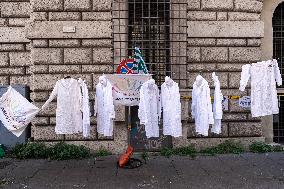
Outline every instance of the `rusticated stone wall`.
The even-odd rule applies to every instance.
[[[32,93],[31,98],[39,108],[47,100],[54,86],[56,81],[66,76],[77,78],[81,77],[87,81],[90,92],[90,97],[92,104],[94,97],[94,85],[97,81],[99,75],[103,73],[113,73],[113,50],[117,50],[112,41],[113,35],[112,10],[119,10],[115,7],[117,0],[91,0],[2,0],[0,5],[1,9],[0,28],[0,84],[11,84],[20,83],[30,85]],[[214,70],[219,77],[224,95],[250,95],[249,87],[245,92],[238,91],[241,69],[242,65],[254,62],[262,59],[261,40],[264,36],[264,25],[261,19],[261,13],[264,3],[260,0],[187,0],[187,15],[183,15],[187,21],[187,74],[188,80],[186,88],[191,88],[196,76],[200,73],[206,78],[213,88],[211,74]],[[209,134],[211,138],[197,137],[194,128],[194,124],[189,114],[190,101],[182,100],[183,112],[183,127],[184,133],[183,137],[173,140],[174,146],[182,146],[190,143],[199,147],[203,147],[217,144],[229,138],[240,141],[247,144],[253,141],[264,140],[263,128],[272,127],[272,125],[263,125],[261,119],[252,119],[249,110],[240,108],[237,100],[229,100],[229,110],[225,112],[222,127],[222,134],[218,135]],[[122,152],[127,147],[127,133],[123,107],[117,107],[117,120],[113,138],[104,138],[96,133],[96,120],[92,116],[92,135],[86,140],[80,135],[56,135],[54,131],[56,102],[54,101],[47,110],[40,112],[39,116],[33,121],[32,130],[32,136],[35,141],[47,141],[52,142],[64,139],[73,143],[86,145],[93,149],[97,149],[101,147],[107,148],[116,153]],[[190,91],[182,89],[182,95],[191,95]],[[74,28],[74,33],[63,32]]]
[[[0,6],[1,15],[0,16],[0,80],[0,84],[30,84],[29,77],[31,75],[31,71],[30,66],[31,66],[30,51],[31,49],[29,41],[25,36],[25,31],[24,33],[25,26],[29,20],[31,9],[29,1],[21,0],[23,1],[9,0],[2,0]]]
[[[261,39],[264,35],[264,25],[261,19],[261,13],[263,4],[262,0],[188,0],[187,14],[188,36],[188,43],[187,52],[188,56],[189,86],[191,88],[196,77],[199,73],[210,83],[210,87],[214,88],[214,84],[211,75],[214,70],[219,77],[221,88],[224,96],[234,95],[241,96],[251,95],[248,87],[244,92],[238,91],[242,65],[262,60]],[[198,137],[195,132],[194,122],[189,116],[189,120],[184,127],[184,135],[188,138],[174,140],[174,145],[179,146],[188,143],[192,143],[199,147],[211,145],[215,145],[229,138],[234,139],[241,137],[239,140],[249,143],[255,140],[263,140],[263,136],[262,127],[268,127],[261,124],[261,120],[252,118],[249,110],[240,108],[238,104],[238,100],[229,100],[229,110],[224,112],[222,126],[222,133],[219,135],[209,134],[210,138]]]

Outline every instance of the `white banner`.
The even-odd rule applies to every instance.
[[[3,94],[3,95],[0,99],[0,119],[5,127],[15,135],[18,137],[21,135],[27,126],[32,120],[40,110],[37,107],[30,103],[30,102],[14,89],[11,87],[9,87],[7,92]]]
[[[133,106],[137,106],[139,105],[140,97],[140,89],[144,82],[148,81],[152,76],[148,74],[110,74],[105,76],[107,77],[107,78],[112,85],[113,87],[113,92],[114,104],[117,105]]]

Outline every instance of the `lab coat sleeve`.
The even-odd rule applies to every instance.
[[[176,102],[177,106],[177,112],[176,119],[180,119],[181,117],[181,104],[180,97],[179,88],[177,85],[176,92],[177,98],[176,96],[177,104]]]
[[[140,90],[140,99],[138,112],[138,116],[140,120],[140,124],[145,124],[146,120],[145,122],[145,117],[144,102],[145,99],[144,94],[143,85]]]
[[[194,90],[192,92],[192,99],[191,110],[192,118],[195,119],[196,105],[196,100]]]
[[[208,87],[207,92],[207,96],[208,100],[207,98],[208,104],[207,102],[208,114],[209,124],[214,124],[214,118],[213,113],[211,99],[210,94],[210,90]]]
[[[275,78],[278,86],[281,86],[282,84],[282,79],[280,71],[277,60],[274,60],[275,66],[274,64],[274,68]]]
[[[158,114],[158,122],[160,123],[162,108],[161,95],[160,96],[159,91],[157,88],[157,99],[158,105],[157,103],[158,108],[157,106]]]
[[[112,92],[112,86],[108,81],[108,89],[107,91],[108,95],[107,93],[108,97],[108,102],[109,104],[108,103],[110,116],[111,119],[115,119],[115,111],[113,99]]]
[[[49,98],[42,107],[42,109],[44,109],[51,103],[49,102],[53,102],[51,101],[56,98],[58,91],[58,81],[57,81],[53,90]]]
[[[250,78],[250,74],[251,66],[250,64],[247,64],[242,66],[241,78],[239,90],[242,91],[244,91],[247,84]]]

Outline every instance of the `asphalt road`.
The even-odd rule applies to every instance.
[[[284,189],[284,153],[273,153],[261,154],[245,153],[247,154],[235,155],[199,156],[194,159],[187,157],[173,157],[169,158],[157,156],[151,156],[148,161],[139,168],[135,169],[117,169],[116,164],[117,156],[111,156],[95,159],[60,161],[36,160],[22,160],[4,159],[0,160],[0,188],[7,189],[71,189],[75,188],[90,189],[105,189],[152,188],[156,189],[163,188],[175,189],[188,188],[198,188],[205,189],[209,188],[220,189],[229,189],[233,188],[250,189]]]

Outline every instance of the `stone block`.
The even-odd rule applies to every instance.
[[[52,21],[77,21],[81,20],[81,13],[79,12],[50,12],[49,15],[49,20]]]
[[[221,83],[221,88],[227,88],[228,86],[228,73],[224,72],[220,73],[217,73],[217,76],[219,77],[220,85]],[[197,72],[189,72],[188,75],[189,87],[192,88],[193,84],[196,79],[197,75],[198,75],[201,73]],[[208,73],[202,73],[201,75],[207,80],[210,87],[214,87],[214,84],[212,78],[212,72]]]
[[[31,129],[32,137],[33,137],[35,141],[50,141],[54,140],[58,141],[59,140],[63,140],[63,135],[57,135],[55,132],[55,127],[53,126],[32,126]]]
[[[247,22],[239,21],[188,21],[188,33],[188,37],[195,38],[193,37],[200,38],[233,38],[238,38],[253,37],[255,38],[264,36],[264,23],[261,21],[245,21]]]
[[[29,72],[33,74],[43,73],[47,73],[50,71],[48,71],[49,69],[48,65],[34,65],[29,67]]]
[[[31,123],[36,126],[50,125],[49,124],[49,117],[36,117]]]
[[[85,47],[112,47],[112,43],[111,39],[85,39],[87,40],[83,39],[82,42],[82,46]]]
[[[188,3],[187,8],[189,10],[199,10],[201,8],[200,5],[200,0],[187,0],[187,5]]]
[[[262,136],[262,131],[261,124],[258,122],[239,122],[237,123],[229,123],[229,136],[233,137],[237,137],[242,136],[242,137],[249,136],[254,136],[254,137],[258,136]]]
[[[26,51],[30,52],[32,47],[31,44],[32,43],[26,43],[25,46]]]
[[[26,85],[30,87],[31,87],[31,77],[29,76],[10,76],[10,85],[15,85],[17,84]]]
[[[82,20],[89,21],[110,21],[112,18],[111,12],[83,12],[82,15]]]
[[[2,26],[0,27],[7,26],[7,19],[3,18],[0,18],[0,26]]]
[[[25,74],[25,70],[24,67],[13,67],[9,68],[1,68],[0,76],[1,75],[23,75]]]
[[[11,43],[18,42],[16,43],[24,42],[28,43],[30,41],[26,38],[25,33],[25,28],[23,27],[1,27],[0,34],[0,39],[1,43]]]
[[[257,21],[261,19],[261,15],[257,13],[253,13],[237,12],[229,12],[228,15],[228,20],[231,21]]]
[[[201,57],[201,48],[197,47],[188,47],[187,50],[188,57],[187,60],[189,62],[199,62]]]
[[[31,96],[31,100],[34,101],[38,101],[36,102],[40,101],[45,102],[49,97],[49,96],[48,92],[33,92],[29,95]]]
[[[65,138],[68,142],[69,139],[69,141],[84,140],[96,140],[97,138],[97,131],[95,126],[91,125],[90,130],[90,136],[85,138],[86,137],[83,137],[82,133],[74,134],[66,135]]]
[[[229,87],[232,88],[239,88],[240,84],[241,74],[241,72],[231,72],[233,73],[229,73]]]
[[[8,21],[8,26],[13,27],[24,27],[27,23],[29,20],[28,18],[9,18]]]
[[[226,12],[217,12],[217,20],[220,21],[227,21],[228,19],[228,13]]]
[[[201,50],[201,61],[204,62],[227,62],[228,60],[228,48],[222,47],[202,47]]]
[[[33,86],[32,84],[33,90],[37,91],[48,90],[52,90],[54,88],[55,84],[58,80],[63,78],[63,75],[61,74],[53,74],[55,75],[47,74],[35,74],[33,77]]]
[[[64,63],[67,64],[91,64],[92,62],[92,49],[84,48],[68,48],[64,49]]]
[[[15,44],[9,43],[11,44],[7,43],[3,44],[0,43],[0,52],[5,51],[14,51],[12,52],[17,51],[24,51],[25,49],[25,45],[23,44]]]
[[[235,0],[235,9],[236,11],[251,12],[255,12],[260,13],[262,11],[263,3],[263,2],[255,0]]]
[[[30,66],[31,64],[31,57],[30,52],[10,52],[9,55],[10,61],[10,65],[13,66]]]
[[[64,9],[68,11],[87,11],[91,9],[91,0],[64,0]]]
[[[46,12],[32,12],[31,15],[31,21],[47,21],[48,19],[48,13]]]
[[[192,63],[188,64],[188,66],[187,70],[191,72],[195,72],[193,71],[197,72],[201,71],[202,72],[211,72],[216,71],[216,64],[212,63],[203,63],[199,62],[201,63]]]
[[[212,38],[188,38],[188,45],[191,46],[215,46],[216,44],[216,39]]]
[[[35,48],[31,50],[32,54],[32,60],[34,64],[63,64],[63,51],[62,49],[54,48]]]
[[[80,65],[49,65],[49,73],[80,73]]]
[[[228,137],[228,123],[222,122],[221,128],[221,132],[220,134],[216,134],[211,132],[211,126],[209,127],[208,134],[209,137],[220,137],[220,138],[224,137]],[[187,127],[187,138],[191,138],[202,137],[202,136],[196,133],[195,124],[193,123],[188,123],[186,127]]]
[[[246,46],[246,39],[217,39],[217,46]]]
[[[94,39],[99,38],[111,38],[112,31],[111,27],[112,23],[111,21],[56,21],[50,22],[44,21],[40,22],[36,21],[27,25],[26,30],[26,36],[29,38],[36,38],[34,39],[43,38],[57,39],[60,38],[60,39],[67,38],[82,38],[86,39],[90,38]],[[63,27],[65,26],[72,26],[76,27],[76,33],[63,33]]]
[[[201,3],[201,9],[206,10],[233,10],[234,6],[234,4],[233,0],[225,0],[227,1],[221,0],[202,0]]]
[[[93,10],[96,11],[111,11],[112,7],[112,1],[110,0],[93,0]]]
[[[187,14],[187,19],[190,20],[194,21],[205,20],[216,20],[217,16],[216,17],[216,12],[212,12],[200,11],[189,11]]]
[[[9,85],[9,76],[0,76],[0,84],[3,85]]]
[[[115,72],[113,70],[113,66],[111,65],[82,65],[82,72],[85,73],[111,73]]]
[[[247,114],[243,113],[225,113],[224,115],[223,113],[223,117],[222,120],[225,121],[246,121],[247,119]]]
[[[48,47],[48,40],[43,39],[39,39],[37,40],[33,40],[32,43],[33,47],[37,48],[44,47]]]
[[[204,138],[188,139],[186,145],[192,145],[197,149],[202,149],[210,147],[216,146],[219,144],[223,143],[227,140],[232,140],[233,142],[237,142],[242,144],[247,149],[249,149],[249,147],[252,143],[257,142],[263,142],[265,141],[265,137],[238,137],[234,138]]]
[[[217,70],[215,71],[229,71],[233,72],[231,71],[235,72],[238,71],[238,72],[242,71],[242,66],[245,64],[231,63],[233,64],[227,63],[220,63],[222,64],[217,64],[215,69]]]
[[[0,44],[0,52],[3,51],[14,51],[12,52],[17,51],[24,51],[25,49],[25,48],[24,44]]]
[[[31,4],[33,9],[33,11],[44,11],[42,12],[49,11],[62,11],[63,9],[63,0],[50,0],[46,1],[40,0],[31,0]]]
[[[80,40],[74,39],[66,39],[62,40],[49,40],[49,46],[52,47],[79,47],[80,45]]]
[[[259,47],[261,44],[261,39],[256,38],[254,39],[247,39],[247,46],[252,46]]]
[[[96,63],[106,63],[111,64],[112,62],[113,53],[111,49],[112,48],[94,48],[93,51],[93,62]]]
[[[9,66],[9,57],[7,52],[0,52],[0,66],[2,67]]]
[[[31,6],[29,2],[2,2],[1,5],[1,17],[15,17],[19,18],[21,17],[25,17],[29,18],[31,13]]]
[[[261,54],[262,56],[261,48],[257,47],[230,47],[229,50],[229,61],[232,62],[255,62],[261,60]]]

